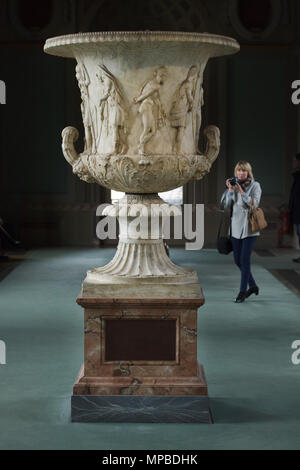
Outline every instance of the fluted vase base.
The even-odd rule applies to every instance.
[[[118,247],[116,254],[111,262],[103,267],[93,269],[88,271],[82,287],[82,295],[90,297],[96,297],[98,296],[110,298],[116,296],[124,298],[182,298],[199,297],[201,294],[197,274],[195,270],[181,267],[174,264],[166,254],[165,248],[162,240],[138,240],[134,241],[120,241]]]
[[[106,215],[118,217],[120,228],[120,237],[116,253],[113,259],[105,266],[92,269],[87,272],[87,276],[83,283],[82,295],[92,297],[102,296],[110,298],[116,296],[124,298],[184,298],[199,297],[200,291],[197,274],[195,270],[181,267],[174,264],[167,254],[164,246],[162,220],[158,218],[156,236],[149,232],[149,227],[153,226],[153,220],[159,212],[166,215],[170,206],[161,199],[157,194],[145,195],[138,195],[126,195],[115,204],[104,209]],[[137,213],[142,214],[141,223],[142,229],[138,239],[133,232],[133,221]]]

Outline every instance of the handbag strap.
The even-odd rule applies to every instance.
[[[255,198],[251,197],[250,202],[250,206],[249,215],[253,214],[255,211],[256,207],[254,203],[254,199]]]

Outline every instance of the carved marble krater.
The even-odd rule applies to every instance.
[[[125,396],[161,398],[162,396],[207,398],[207,389],[202,367],[197,364],[197,308],[205,302],[195,271],[177,266],[167,256],[163,242],[163,231],[161,225],[155,235],[149,230],[142,230],[138,237],[130,230],[130,223],[137,214],[139,205],[145,207],[149,228],[153,212],[164,211],[165,204],[156,193],[175,189],[192,180],[201,179],[208,173],[219,152],[220,144],[220,130],[214,126],[205,127],[204,132],[207,142],[205,153],[201,153],[198,147],[203,102],[203,73],[209,58],[236,53],[239,49],[238,43],[230,38],[207,34],[145,31],[135,32],[82,33],[48,39],[44,47],[46,53],[77,59],[76,74],[81,96],[81,107],[84,130],[84,151],[78,155],[74,146],[79,133],[74,127],[67,127],[62,132],[64,156],[71,165],[75,174],[88,183],[97,183],[108,188],[127,193],[118,203],[106,209],[106,214],[119,217],[120,235],[116,255],[108,265],[89,270],[77,302],[85,308],[85,356],[84,365],[75,385],[72,406],[72,420],[121,420],[120,415],[114,419],[107,398],[122,399],[118,404],[124,412],[123,420],[151,421],[143,403],[123,401]],[[193,400],[188,414],[186,400],[183,405],[186,418],[181,415],[182,403],[175,407],[178,420],[210,420],[207,404],[201,405]],[[154,420],[177,420],[173,417],[159,414],[162,407],[149,402]],[[85,414],[93,398],[93,413]]]

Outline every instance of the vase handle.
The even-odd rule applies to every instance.
[[[205,175],[209,173],[212,165],[218,156],[220,149],[220,131],[218,127],[211,125],[205,128],[203,132],[207,142],[205,152],[200,157],[200,162],[196,171],[193,177],[194,180],[202,179]]]
[[[215,161],[219,154],[220,148],[220,131],[218,127],[212,125],[205,127],[204,132],[203,132],[205,136],[207,141],[206,148],[204,155],[207,158],[211,165],[212,165],[214,161]]]
[[[65,128],[64,128],[62,132],[62,150],[65,158],[72,167],[79,158],[79,156],[77,153],[75,149],[74,144],[77,140],[79,136],[79,133],[77,129],[73,127],[69,126]]]

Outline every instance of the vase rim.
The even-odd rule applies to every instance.
[[[234,39],[230,37],[207,33],[184,32],[168,31],[118,31],[90,32],[71,34],[59,36],[47,39],[44,47],[44,51],[49,54],[58,56],[75,58],[72,50],[72,46],[88,44],[116,42],[142,42],[187,42],[211,45],[216,47],[216,51],[210,56],[217,56],[233,54],[240,50],[239,43]]]

